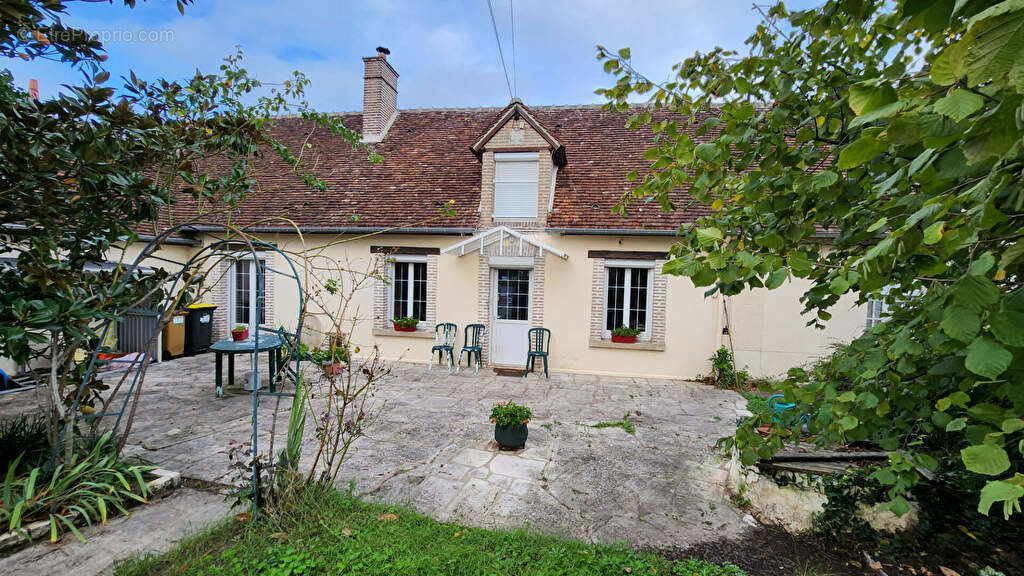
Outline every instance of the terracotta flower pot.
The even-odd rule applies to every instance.
[[[249,331],[247,327],[246,329],[242,330],[232,330],[231,333],[232,339],[235,341],[243,341],[249,338]]]
[[[611,338],[612,342],[619,343],[635,343],[637,337],[636,335],[630,336],[621,336],[612,334]]]
[[[334,376],[341,372],[341,363],[336,361],[323,361],[321,364],[321,369],[326,376]]]
[[[516,427],[504,427],[495,423],[494,439],[502,448],[519,448],[524,446],[528,436],[528,428],[526,423]]]
[[[394,330],[400,332],[411,332],[416,331],[416,326],[402,326],[393,322]]]

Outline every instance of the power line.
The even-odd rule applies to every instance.
[[[517,72],[516,57],[515,25],[513,5],[513,0],[509,0],[511,26],[512,46],[513,72],[513,95],[518,96]]]
[[[507,67],[504,60],[503,53],[492,6],[491,0],[487,0],[489,10],[493,28],[499,52],[500,59],[503,69],[510,97],[510,98],[514,98],[514,94],[507,70]]]

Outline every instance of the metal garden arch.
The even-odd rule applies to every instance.
[[[182,296],[188,288],[197,286],[202,293],[210,261],[236,260],[247,255],[255,260],[258,252],[272,252],[282,257],[288,269],[255,266],[257,282],[257,310],[265,305],[265,273],[272,273],[295,281],[299,297],[298,316],[294,333],[285,331],[283,327],[276,330],[257,325],[254,335],[253,362],[252,410],[253,514],[255,519],[260,502],[260,467],[258,437],[258,411],[261,397],[294,397],[297,393],[302,356],[297,349],[301,340],[305,301],[302,282],[292,259],[275,245],[250,238],[235,228],[219,224],[214,225],[238,237],[218,238],[203,247],[184,263],[156,255],[156,251],[176,232],[190,228],[187,223],[169,228],[149,242],[127,269],[121,282],[127,284],[128,279],[143,270],[142,261],[154,260],[180,266],[179,270],[163,281],[161,288],[162,296],[155,308],[146,310],[139,307],[119,309],[113,318],[105,321],[99,343],[91,354],[86,372],[78,388],[71,410],[76,420],[85,420],[97,428],[103,418],[114,417],[113,431],[116,436],[126,412],[134,413],[146,371],[152,360],[151,354],[160,333],[179,304]],[[112,326],[125,313],[149,315],[158,319],[145,349],[132,360],[105,359],[100,356],[106,352],[104,345]],[[258,358],[261,333],[266,337],[281,338],[286,349],[284,360],[277,369],[283,373],[290,363],[294,361],[293,389],[286,392],[284,386],[274,393],[261,391]],[[110,363],[121,364],[119,368],[102,373],[107,374],[123,373],[118,383],[111,391],[98,412],[86,414],[79,410],[83,394],[100,367]],[[128,386],[119,408],[112,409],[119,391],[127,380]]]

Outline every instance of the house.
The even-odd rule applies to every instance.
[[[333,243],[324,251],[356,268],[388,253],[387,277],[358,293],[353,304],[361,320],[352,337],[358,346],[378,345],[386,358],[425,362],[430,356],[435,323],[452,321],[462,329],[470,323],[485,324],[484,361],[489,366],[521,367],[525,362],[528,328],[542,326],[552,330],[550,365],[556,371],[691,378],[710,371],[709,357],[722,344],[734,347],[738,366],[757,376],[772,376],[826,353],[831,343],[848,340],[864,330],[867,312],[844,299],[825,331],[806,327],[799,298],[806,285],[794,278],[776,290],[706,298],[687,278],[662,275],[661,268],[679,227],[708,212],[681,190],[676,193],[677,211],[664,212],[655,204],[634,203],[627,216],[616,215],[611,208],[633,187],[625,175],[648,167],[643,154],[653,144],[650,131],[625,129],[625,118],[596,106],[529,106],[515,98],[504,108],[399,110],[398,74],[384,54],[365,58],[363,112],[340,115],[347,127],[359,130],[385,161],[372,165],[365,154],[298,118],[279,118],[274,125],[277,136],[298,150],[308,141],[315,156],[305,159],[329,185],[326,194],[309,189],[277,157],[265,157],[256,167],[260,187],[230,216],[235,224],[253,224],[248,230],[284,250],[300,250],[300,239],[281,215],[300,226],[306,246]],[[270,253],[223,263],[213,276],[227,278],[212,291],[215,337],[225,337],[235,324],[289,325],[298,318],[296,286],[268,274],[265,307],[256,306],[256,264],[274,267],[277,255]],[[642,331],[634,345],[611,342],[609,330],[624,324]],[[419,331],[396,332],[390,319],[407,316],[419,318]],[[199,245],[210,242],[218,229],[196,225],[193,240]],[[187,219],[194,207],[187,200],[172,207],[179,222]],[[307,323],[313,331],[324,328],[314,316]],[[439,216],[450,205],[454,215]],[[357,239],[334,245],[339,238]]]

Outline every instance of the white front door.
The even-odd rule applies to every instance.
[[[490,360],[491,364],[503,366],[524,366],[528,349],[528,332],[530,328],[531,269],[492,269],[491,287],[491,323]]]

